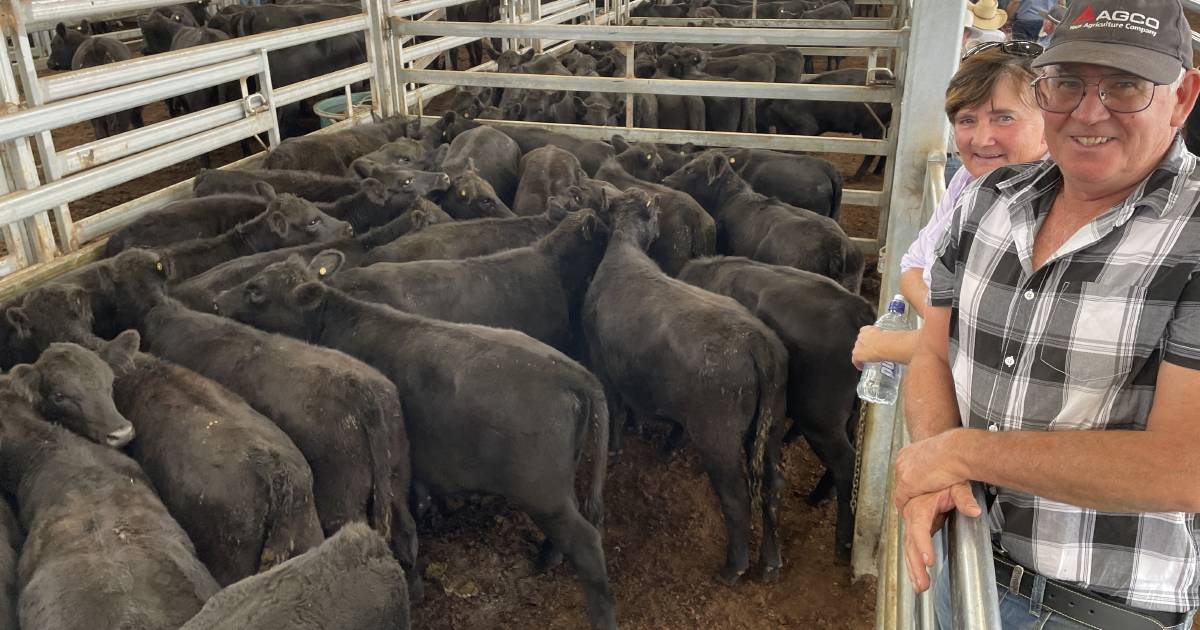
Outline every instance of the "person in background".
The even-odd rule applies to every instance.
[[[1061,0],[1010,0],[1008,14],[1012,20],[1012,39],[1016,39],[1032,41],[1037,41],[1043,26],[1044,15],[1050,12]]]
[[[1066,12],[1066,6],[1062,4],[1058,4],[1049,11],[1042,14],[1043,20],[1040,34],[1037,41],[1044,48],[1048,46],[1056,27],[1062,20]]]
[[[963,190],[974,180],[1003,165],[1041,160],[1046,152],[1041,116],[1030,83],[1036,76],[1029,63],[1043,49],[1033,42],[985,43],[968,51],[946,91],[945,110],[951,124],[956,148],[965,166],[952,179],[939,205],[901,261],[900,290],[919,315],[923,316],[930,283],[929,268],[934,259],[934,248],[948,229],[954,207]],[[861,328],[851,358],[855,365],[883,361],[909,362],[917,346],[919,331],[884,331],[872,325]]]
[[[968,0],[964,5],[966,12],[961,47],[963,53],[983,43],[1006,41],[1007,37],[999,28],[1007,21],[1007,14],[1002,9],[1003,1],[1000,8],[986,2],[973,3]],[[956,152],[947,152],[945,171],[946,185],[949,186],[955,174],[962,166],[962,162]],[[953,144],[953,135],[948,138],[949,144]]]
[[[993,499],[988,515],[994,550],[999,613],[1003,629],[1190,630],[1200,601],[1200,421],[1195,392],[1200,388],[1200,164],[1184,145],[1179,133],[1200,92],[1200,72],[1193,67],[1191,32],[1180,0],[1092,0],[1072,2],[1046,51],[1032,64],[1043,72],[1033,83],[1052,160],[998,168],[963,192],[932,269],[932,285],[920,345],[906,375],[906,421],[913,442],[901,449],[895,464],[894,502],[905,523],[902,548],[914,589],[926,590],[935,555],[930,537],[956,508],[969,517],[982,514],[969,482],[978,482]],[[939,577],[937,615],[949,624],[949,585]]]

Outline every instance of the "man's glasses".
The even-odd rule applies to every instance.
[[[1094,82],[1087,82],[1080,77],[1064,75],[1062,76],[1043,76],[1032,82],[1037,102],[1042,110],[1053,113],[1067,114],[1073,112],[1079,106],[1086,95],[1088,86],[1096,86],[1100,102],[1112,113],[1135,113],[1147,109],[1152,102],[1157,84],[1149,80],[1127,75],[1105,76]]]
[[[1014,56],[1023,57],[1036,57],[1043,53],[1044,47],[1035,42],[1023,40],[1011,40],[1013,41],[995,42],[987,42],[976,45],[966,51],[959,60],[963,61],[975,55],[989,50],[1000,49],[1003,53]]]

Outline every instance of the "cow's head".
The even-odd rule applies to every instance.
[[[298,255],[270,265],[246,281],[218,294],[213,303],[213,312],[269,331],[305,338],[307,326],[305,313],[319,305],[312,295],[303,297],[296,291],[303,285],[322,282],[333,276],[345,262],[345,256],[338,250],[326,250],[319,253],[307,265]]]
[[[481,177],[475,170],[473,158],[468,158],[468,169],[452,177],[450,185],[442,200],[442,207],[449,215],[457,220],[490,217],[511,217],[516,216],[499,197],[489,182]]]
[[[659,235],[659,198],[639,189],[631,188],[611,201],[612,239],[626,239],[636,243],[644,252]]]
[[[262,214],[234,229],[250,243],[255,251],[263,251],[319,242],[328,242],[353,236],[353,229],[349,223],[332,217],[318,209],[313,203],[294,195],[285,193],[278,195],[270,201]]]
[[[64,23],[59,22],[56,26],[51,42],[51,49],[47,64],[49,70],[71,70],[71,62],[77,50],[88,36],[78,30],[66,27]]]

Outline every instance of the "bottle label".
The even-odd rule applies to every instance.
[[[891,361],[885,361],[880,363],[881,372],[887,379],[895,379],[896,375],[896,363]]]

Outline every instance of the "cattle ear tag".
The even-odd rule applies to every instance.
[[[156,264],[156,271],[161,272],[163,271],[163,265],[161,261],[157,261]]]
[[[730,159],[729,157],[729,164],[733,165],[734,164],[736,163],[736,158],[731,157]]]
[[[462,197],[466,197],[467,196],[467,192],[465,190],[461,190],[460,192],[460,196]]]
[[[319,276],[325,276],[327,273],[327,268],[323,266],[319,268],[318,272]]]

